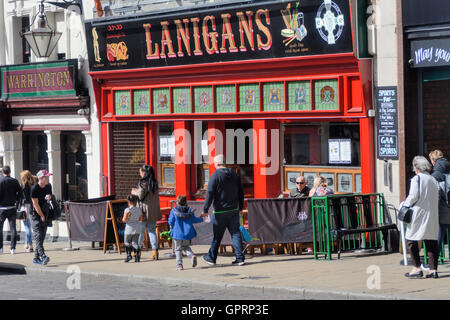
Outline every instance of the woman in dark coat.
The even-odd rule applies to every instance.
[[[158,242],[156,232],[156,222],[161,219],[162,215],[161,216],[158,188],[158,183],[155,177],[154,169],[148,165],[143,165],[139,170],[141,179],[139,181],[137,188],[133,188],[131,193],[137,195],[139,199],[139,206],[142,210],[145,221],[139,240],[139,244],[141,245],[144,239],[145,233],[145,227],[147,228],[152,248],[152,255],[151,260],[158,260]]]

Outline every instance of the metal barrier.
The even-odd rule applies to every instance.
[[[448,228],[442,242],[440,250],[439,259],[439,264],[444,264],[444,261],[449,260],[450,260],[450,228]],[[424,256],[424,264],[428,264],[428,256],[425,243],[423,240]],[[447,251],[446,248],[446,244],[447,246]]]
[[[318,260],[318,256],[324,254],[326,259],[331,260],[331,254],[337,250],[339,259],[341,250],[372,249],[379,249],[385,245],[388,230],[396,228],[395,224],[389,223],[385,223],[385,212],[384,199],[382,194],[349,194],[347,195],[333,195],[322,197],[315,197],[311,198],[312,204],[313,236],[314,244],[314,258]]]

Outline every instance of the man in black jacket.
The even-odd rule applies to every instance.
[[[243,252],[242,240],[240,230],[240,216],[244,203],[244,196],[242,184],[239,177],[233,169],[229,169],[225,167],[223,155],[219,155],[214,158],[214,163],[216,170],[211,176],[208,185],[207,193],[203,211],[206,215],[212,203],[215,211],[212,216],[213,230],[213,237],[210,249],[208,254],[202,257],[209,265],[215,265],[221,241],[226,229],[230,232],[232,239],[232,243],[236,256],[236,260],[231,264],[236,265],[244,265],[245,258]]]
[[[3,177],[0,178],[0,253],[3,253],[3,229],[4,221],[8,219],[11,231],[11,237],[10,250],[11,254],[15,254],[16,240],[16,216],[17,206],[20,200],[22,194],[20,185],[18,181],[14,178],[10,177],[11,171],[10,166],[4,166],[2,169],[2,173]]]

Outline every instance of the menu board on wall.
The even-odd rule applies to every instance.
[[[398,159],[398,128],[397,105],[397,87],[393,86],[388,87],[380,87],[376,88],[376,116],[377,132],[376,130],[377,138],[377,158],[381,160],[394,160]]]
[[[352,160],[351,139],[329,139],[328,141],[329,153],[329,157],[328,162],[331,164],[351,164]]]

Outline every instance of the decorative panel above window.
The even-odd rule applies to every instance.
[[[337,79],[328,79],[326,80],[318,80],[314,81],[315,105],[315,110],[339,110],[339,87]]]
[[[307,111],[311,110],[311,84],[309,80],[305,81],[296,81],[288,83],[288,111],[302,111],[306,110]]]
[[[231,112],[235,112],[236,110],[236,96],[235,85],[222,85],[216,87],[216,98],[217,112],[222,113]]]
[[[202,87],[195,87],[194,90],[194,99],[195,113],[212,113],[213,111],[213,94],[212,87],[210,86],[206,86]]]
[[[284,111],[284,84],[281,82],[276,82],[272,83],[267,83],[263,84],[263,111]]]
[[[168,88],[159,88],[151,90],[153,91],[153,113],[156,114],[166,114],[170,113],[170,89]]]
[[[189,87],[182,87],[178,88],[174,88],[173,90],[174,108],[174,113],[191,113],[191,91]]]
[[[134,114],[137,115],[145,115],[150,113],[150,97],[148,88],[143,90],[137,90],[133,91],[134,110]]]
[[[129,90],[122,90],[118,91],[115,91],[115,114],[118,115],[130,115],[131,113],[131,95]]]
[[[243,84],[239,86],[239,107],[241,112],[259,112],[259,84]]]

